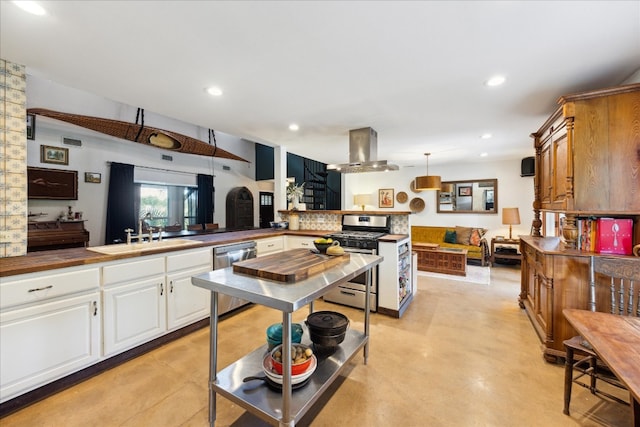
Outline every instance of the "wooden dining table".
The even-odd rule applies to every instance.
[[[632,414],[632,426],[640,427],[640,318],[578,309],[564,309],[563,313],[566,319],[591,346],[601,359],[605,362],[620,381],[625,384],[630,393],[630,399]]]

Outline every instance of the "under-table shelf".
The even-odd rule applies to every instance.
[[[243,383],[244,378],[251,376],[260,376],[264,375],[262,367],[264,358],[267,353],[267,346],[265,345],[219,371],[213,387],[215,392],[240,405],[256,416],[269,423],[276,424],[281,421],[282,411],[282,392],[271,389],[266,382],[255,380]],[[291,418],[297,422],[320,397],[323,393],[338,377],[343,368],[364,346],[369,338],[359,331],[348,330],[345,339],[334,353],[328,356],[316,355],[318,363],[316,370],[311,376],[309,382],[299,389],[292,391],[291,410]],[[309,341],[302,340],[304,344],[311,345]]]

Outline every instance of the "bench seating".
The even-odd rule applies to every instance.
[[[475,229],[470,227],[451,227],[429,226],[411,226],[411,240],[412,244],[419,243],[432,243],[437,244],[441,247],[464,249],[468,250],[467,258],[480,261],[482,266],[485,266],[489,259],[489,247],[486,239],[482,237],[487,230],[480,228],[474,228],[480,232],[475,237],[479,244],[478,245],[457,243],[449,243],[445,242],[445,235],[447,231],[456,232],[459,238],[465,239],[468,231]]]

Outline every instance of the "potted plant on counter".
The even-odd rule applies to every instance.
[[[291,211],[289,215],[289,230],[299,230],[299,219],[298,208],[300,199],[304,194],[304,183],[297,185],[294,183],[290,183],[287,188],[287,198],[289,201],[289,210]]]

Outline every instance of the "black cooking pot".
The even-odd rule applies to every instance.
[[[308,316],[305,322],[308,327],[311,341],[315,344],[326,347],[334,347],[340,344],[344,339],[349,323],[348,318],[341,313],[330,311],[320,311],[312,313]]]
[[[343,342],[347,331],[342,332],[342,333],[334,335],[320,335],[316,333],[310,332],[310,338],[313,343],[318,346],[331,348],[336,347]]]

